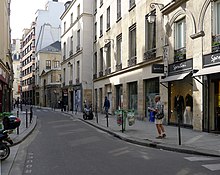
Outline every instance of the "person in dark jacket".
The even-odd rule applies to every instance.
[[[105,114],[106,112],[108,115],[108,111],[110,107],[110,103],[106,95],[105,97],[104,106],[103,106],[105,110]]]

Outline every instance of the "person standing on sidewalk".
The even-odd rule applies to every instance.
[[[105,110],[106,116],[108,113],[108,111],[110,107],[110,103],[106,95],[105,97],[104,106],[103,107]]]
[[[155,96],[155,101],[156,105],[155,108],[150,108],[148,109],[155,112],[155,122],[158,134],[159,135],[155,138],[160,139],[161,139],[166,137],[165,130],[163,126],[163,118],[160,118],[156,116],[160,114],[164,115],[163,112],[163,105],[161,101],[160,100],[160,96],[158,95]]]

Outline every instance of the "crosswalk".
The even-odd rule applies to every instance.
[[[201,167],[202,165],[205,169],[206,168],[211,171],[220,171],[220,158],[216,157],[212,157],[200,156],[193,156],[191,157],[184,157],[184,159],[185,159],[192,162],[202,162],[202,163]],[[213,163],[214,162],[216,163]]]

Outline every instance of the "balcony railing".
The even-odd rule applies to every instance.
[[[137,64],[137,57],[135,56],[129,59],[128,60],[128,66],[133,66]]]
[[[73,81],[71,80],[69,80],[69,85],[72,85],[73,83]]]
[[[97,77],[97,73],[93,74],[93,79],[96,79]]]
[[[76,48],[77,53],[80,49],[80,45],[77,45]]]
[[[107,75],[111,73],[111,67],[107,67],[109,68],[105,69],[105,75]]]
[[[214,35],[216,36],[212,36],[212,52],[219,52],[220,50],[220,35]]]
[[[185,47],[175,50],[174,51],[174,62],[177,62],[182,61],[186,59],[186,48]]]
[[[69,52],[69,56],[72,56],[73,54],[73,50],[70,50]]]
[[[76,84],[79,84],[79,78],[76,78]]]
[[[103,75],[103,71],[100,71],[99,73],[99,77],[102,77]]]
[[[145,52],[144,55],[144,60],[147,61],[151,61],[151,60],[156,58],[156,48],[152,48],[154,49],[151,49]]]
[[[116,71],[118,71],[122,70],[122,63],[118,64],[116,64]]]

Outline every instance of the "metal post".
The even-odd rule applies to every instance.
[[[17,135],[19,135],[19,127],[17,127]],[[19,111],[17,111],[17,116],[19,119]]]
[[[178,112],[178,135],[179,141],[179,145],[181,145],[181,136],[180,123],[180,114]]]
[[[123,119],[124,115],[124,111],[122,109],[122,125],[121,123],[122,127],[122,134],[124,132],[123,123],[124,122]]]
[[[30,123],[32,123],[33,114],[33,110],[31,105],[30,110]]]
[[[109,127],[108,118],[108,112],[106,112],[106,117],[107,123],[107,127]]]
[[[97,106],[97,102],[96,104],[95,111],[96,121],[98,124],[98,119]]]
[[[28,128],[28,110],[26,108],[26,128]]]

